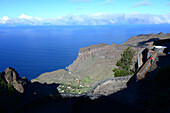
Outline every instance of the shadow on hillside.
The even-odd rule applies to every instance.
[[[145,109],[143,107],[136,105],[135,90],[131,90],[134,88],[136,82],[136,78],[134,77],[133,76],[127,88],[116,93],[112,94],[108,96],[103,96],[97,99],[93,100],[88,96],[83,95],[85,96],[71,98],[67,97],[68,98],[64,98],[60,96],[46,96],[28,104],[20,108],[16,113],[39,113],[37,112],[46,113],[70,113],[116,113],[145,113]],[[35,87],[36,85],[38,83],[34,83]],[[132,98],[133,98],[131,102],[131,99],[130,101],[128,100]],[[121,97],[126,96],[123,98]]]
[[[103,96],[93,100],[89,98],[96,97],[94,96],[90,97],[85,95],[80,97],[68,98],[70,97],[64,98],[60,96],[46,96],[40,99],[26,105],[19,109],[16,113],[39,113],[37,112],[46,113],[75,113],[145,113],[147,109],[149,103],[148,102],[151,97],[152,93],[153,79],[154,75],[156,74],[158,69],[157,67],[164,67],[170,64],[169,56],[159,56],[159,59],[152,66],[147,74],[145,79],[138,81],[136,79],[136,75],[135,75],[129,80],[127,84],[127,88],[112,94],[108,96]],[[44,85],[45,89],[40,89],[41,92],[43,90],[51,92],[56,91],[54,90],[50,90],[49,91],[48,86]],[[39,89],[40,88],[41,88],[41,85],[37,83],[34,83],[33,86]],[[58,85],[52,85],[52,89],[56,87]],[[47,93],[46,91],[45,94]]]
[[[145,45],[145,43],[155,41],[161,40],[158,38],[153,38],[146,41],[143,41],[138,43],[138,46]]]
[[[50,84],[43,83],[45,84],[43,84],[38,82],[35,82],[27,84],[24,88],[25,90],[25,95],[29,94],[33,94],[35,96],[46,96],[52,94],[58,94],[59,93],[57,89],[57,86],[58,88],[59,84],[54,84],[56,83]]]
[[[54,84],[52,85],[52,89],[48,89],[50,86],[37,83],[33,83],[33,84],[26,87],[29,87],[26,92],[32,91],[30,92],[31,94],[36,91],[38,93],[37,94],[32,96],[38,96],[38,94],[44,95],[46,95],[41,98],[37,99],[36,100],[24,105],[14,113],[40,113],[38,112],[45,113],[70,113],[116,113],[145,113],[144,109],[139,106],[135,105],[134,103],[126,102],[126,100],[124,100],[118,101],[120,100],[115,98],[120,98],[125,95],[121,95],[127,93],[127,90],[132,89],[129,85],[128,88],[111,95],[107,96],[103,96],[98,98],[99,99],[90,99],[91,97],[88,96],[84,95],[80,97],[76,97],[70,98],[69,97],[65,98],[59,95],[55,96],[54,95],[50,96],[46,96],[48,95],[54,91],[56,94],[55,90],[52,90],[58,85]],[[28,90],[28,89],[32,87],[34,87],[34,89]],[[135,82],[134,80],[136,79],[132,79],[133,84]],[[94,96],[92,97],[93,98],[96,96]]]
[[[170,65],[170,61],[169,58],[170,60],[170,55],[162,56],[159,55],[157,59],[151,67],[145,76],[145,80],[152,81],[150,80],[154,80],[155,75],[157,74],[160,69],[164,69],[166,67]]]
[[[1,86],[0,88],[0,108],[1,106],[0,112],[4,113],[12,113],[16,111],[16,113],[19,113],[18,108],[22,108],[22,112],[24,111],[25,113],[25,106],[28,106],[29,110],[30,109],[34,106],[36,106],[37,102],[40,103],[45,103],[44,98],[52,95],[59,94],[57,87],[60,85],[55,83],[51,84],[43,84],[36,82],[32,83],[28,82],[28,83],[24,85],[24,92],[23,94],[18,92],[19,91],[13,90],[12,92],[8,90],[7,86],[5,86],[6,88],[7,89],[3,91]],[[3,108],[3,112],[2,111]]]
[[[46,102],[46,97],[50,97],[48,96],[59,94],[58,89],[57,91],[57,87],[61,84],[54,84],[56,83],[50,84],[45,84],[47,83],[41,84],[43,83],[36,82],[30,83],[30,82],[25,85],[24,86],[24,92],[23,94],[19,94],[20,96],[20,104],[19,109],[14,110],[15,113],[19,113],[21,112],[25,113],[26,112],[25,109],[32,109],[32,107],[38,105],[47,103]],[[41,109],[40,110],[41,112]]]

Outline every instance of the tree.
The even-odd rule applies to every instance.
[[[129,47],[122,53],[121,54],[121,58],[117,61],[116,66],[119,68],[114,68],[113,70],[115,77],[127,76],[133,73],[132,69],[131,71],[131,66],[133,62],[133,58],[135,54],[135,50],[134,50],[130,47]]]

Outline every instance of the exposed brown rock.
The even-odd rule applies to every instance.
[[[23,78],[22,76],[22,80],[24,83],[28,83],[28,79],[24,76]]]
[[[163,35],[163,32],[159,32],[161,33],[158,33],[158,35]]]
[[[6,80],[8,83],[12,83],[13,81],[17,81],[19,77],[19,76],[15,69],[14,69],[10,67],[6,68],[4,72],[5,74],[5,76],[4,76]]]
[[[16,81],[12,84],[16,90],[21,93],[24,93],[24,89],[22,84],[20,84]]]
[[[20,77],[19,76],[15,69],[14,69],[10,67],[8,67],[8,69],[7,67],[3,73],[3,77],[5,78],[6,82],[12,84],[13,86],[18,92],[23,93],[24,93],[24,91],[23,84],[24,86],[27,82],[28,84],[28,79],[25,77],[22,78]]]

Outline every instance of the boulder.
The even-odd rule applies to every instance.
[[[27,83],[28,81],[28,80],[25,76],[21,78],[23,79],[22,80]]]
[[[5,78],[8,83],[11,83],[18,80],[19,78],[19,76],[15,69],[14,69],[10,67],[9,67],[5,69],[4,73],[5,75],[4,76]]]
[[[3,77],[5,78],[6,82],[12,84],[13,86],[18,92],[23,93],[24,93],[24,89],[23,85],[27,84],[28,83],[28,79],[25,77],[21,77],[23,78],[19,77],[19,75],[16,71],[16,70],[10,67],[8,67],[8,69],[7,67],[3,73]]]
[[[18,92],[23,93],[24,93],[24,89],[22,84],[20,84],[16,81],[12,84],[13,86]]]

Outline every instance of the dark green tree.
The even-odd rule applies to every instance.
[[[133,59],[135,54],[135,50],[134,50],[130,47],[129,47],[122,53],[121,54],[121,58],[117,61],[116,66],[119,68],[114,68],[113,70],[115,77],[127,76],[133,73],[133,72],[131,68],[132,62],[133,64]]]

